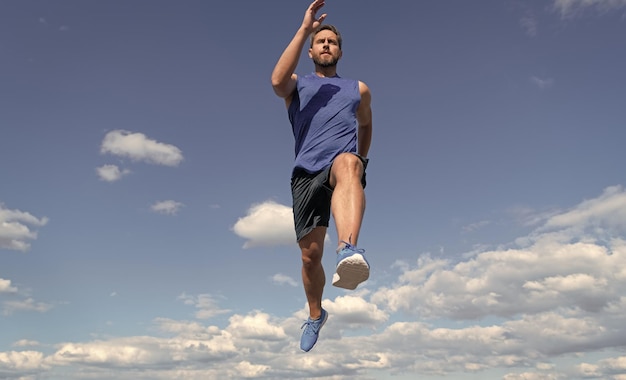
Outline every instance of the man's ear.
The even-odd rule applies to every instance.
[[[308,51],[309,58],[312,58],[312,48],[309,48]]]

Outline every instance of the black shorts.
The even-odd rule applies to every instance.
[[[297,241],[299,241],[316,227],[321,226],[328,227],[331,213],[330,207],[332,194],[333,190],[330,186],[329,179],[332,165],[320,172],[312,174],[300,169],[295,170],[291,179],[291,184],[293,203],[293,209],[295,228]],[[364,166],[363,174],[361,181],[364,189],[366,186],[366,175],[365,171],[369,160],[355,153],[360,158]]]

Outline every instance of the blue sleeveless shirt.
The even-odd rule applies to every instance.
[[[356,111],[360,102],[359,81],[337,77],[320,77],[313,73],[298,78],[296,89],[288,109],[288,113],[295,140],[295,156],[294,173],[300,168],[312,174],[323,170],[330,165],[336,156],[345,152],[357,152],[357,124]]]

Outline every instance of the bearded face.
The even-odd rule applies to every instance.
[[[322,30],[315,35],[311,48],[309,50],[309,55],[317,66],[324,68],[336,66],[342,54],[341,49],[338,42],[337,35],[333,32],[329,30]]]
[[[339,62],[339,57],[335,57],[330,54],[324,53],[323,53],[318,56],[313,56],[313,62],[317,65],[324,68],[337,66],[335,65]]]

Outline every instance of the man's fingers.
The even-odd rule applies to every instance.
[[[320,8],[321,9],[325,4],[325,0],[316,0],[311,3],[304,20],[308,19],[307,23],[312,22],[314,28],[316,25],[314,24],[321,24],[325,18],[326,18],[327,14],[323,14],[316,19],[316,15]]]
[[[311,5],[310,9],[314,12],[316,12],[325,5],[324,0],[319,0],[321,1],[314,1]]]

